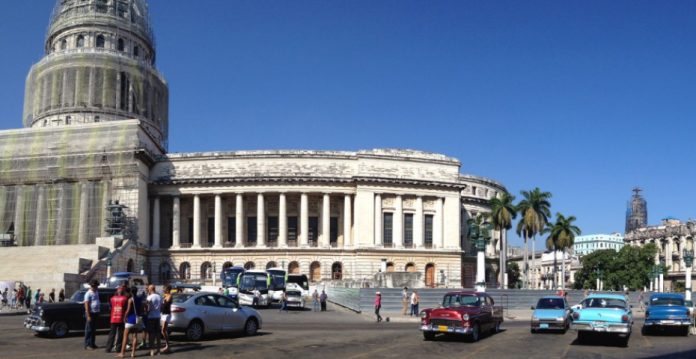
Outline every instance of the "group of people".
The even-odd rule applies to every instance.
[[[131,357],[135,357],[135,350],[139,348],[149,348],[151,356],[169,352],[168,326],[171,319],[171,313],[172,295],[170,286],[165,286],[164,297],[157,293],[154,285],[149,285],[146,293],[139,294],[137,287],[128,288],[125,284],[118,288],[115,295],[111,297],[110,329],[105,349],[106,352],[118,351],[116,357],[123,358],[130,344]],[[95,342],[96,332],[96,325],[95,321],[99,314],[100,306],[98,290],[99,282],[95,280],[90,283],[90,288],[85,295],[84,301],[85,315],[85,335],[84,346],[86,350],[98,349]],[[138,344],[138,336],[142,332],[142,341]],[[166,345],[161,349],[162,337]]]
[[[402,315],[419,316],[419,307],[420,297],[418,293],[415,289],[409,294],[408,291],[408,287],[404,287],[402,293]]]
[[[326,311],[328,297],[325,291],[326,290],[322,290],[321,294],[319,294],[317,289],[316,288],[312,294],[313,311],[319,311],[319,307],[322,312]]]
[[[48,299],[45,298],[45,293],[38,289],[34,293],[29,285],[28,287],[22,283],[18,288],[13,288],[11,292],[7,286],[0,294],[0,309],[30,309],[33,305],[47,302],[52,303],[65,301],[65,294],[64,289],[61,289],[56,299],[55,289],[52,289],[48,295]]]

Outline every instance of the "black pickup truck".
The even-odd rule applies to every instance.
[[[39,335],[50,335],[58,338],[66,336],[71,331],[84,331],[85,325],[84,305],[83,302],[87,288],[76,291],[66,302],[37,304],[26,318],[24,322],[24,326]],[[115,293],[115,289],[111,288],[99,288],[100,312],[96,319],[97,330],[110,328],[110,299]]]

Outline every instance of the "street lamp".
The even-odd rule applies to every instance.
[[[685,296],[686,300],[691,300],[691,283],[692,285],[691,274],[694,256],[694,250],[692,249],[690,250],[684,249],[683,253],[683,257],[685,264],[686,269],[685,278]]]
[[[480,225],[474,221],[470,222],[469,236],[474,242],[477,253],[477,267],[475,287],[477,291],[485,292],[485,248],[487,244],[491,239],[490,229],[490,225],[486,220]]]
[[[212,263],[212,271],[213,287],[217,286],[216,285],[216,263],[214,260]]]
[[[665,263],[663,259],[660,259],[660,261],[658,265],[659,287],[659,292],[664,292],[664,277]]]
[[[112,257],[113,259],[112,253],[110,250],[107,254],[106,258],[107,274],[107,282],[111,276],[112,266]]]

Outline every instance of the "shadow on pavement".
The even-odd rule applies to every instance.
[[[591,335],[595,333],[589,333],[590,335],[581,340],[576,337],[571,344],[575,346],[594,346],[617,347],[625,347],[624,342],[624,338],[618,336],[614,334],[608,334]]]

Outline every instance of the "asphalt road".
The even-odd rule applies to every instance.
[[[613,340],[598,339],[587,343],[578,344],[574,331],[563,334],[530,334],[527,321],[506,322],[501,333],[483,337],[478,343],[472,343],[456,338],[440,338],[432,342],[425,342],[415,323],[374,323],[369,316],[358,315],[330,306],[328,312],[318,313],[308,311],[281,313],[273,309],[261,310],[265,325],[257,337],[246,337],[231,335],[209,337],[199,342],[188,343],[181,335],[174,335],[171,357],[222,358],[240,357],[257,359],[266,358],[350,358],[472,358],[476,357],[523,358],[696,358],[696,338],[674,335],[644,336],[640,334],[641,321],[634,322],[633,333],[627,348],[621,347]],[[114,354],[107,354],[102,351],[88,352],[83,350],[81,332],[62,339],[52,339],[37,337],[22,327],[24,316],[0,314],[0,358],[111,358]],[[103,346],[106,340],[106,332],[99,332],[97,338],[97,344]],[[137,356],[148,356],[147,351],[138,351]]]

